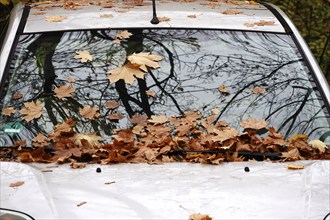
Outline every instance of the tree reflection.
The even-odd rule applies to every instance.
[[[21,110],[24,102],[39,99],[43,101],[45,108],[43,117],[30,123],[22,122],[19,114],[10,117],[4,116],[0,119],[3,126],[11,122],[20,122],[24,127],[20,133],[1,132],[0,137],[0,145],[10,145],[17,139],[31,139],[39,132],[48,133],[59,123],[70,117],[77,119],[75,130],[82,133],[97,132],[109,140],[114,128],[131,126],[126,117],[118,123],[107,118],[112,113],[124,113],[128,118],[136,114],[165,114],[169,116],[197,109],[206,117],[214,107],[220,110],[217,119],[228,122],[231,126],[239,128],[239,122],[249,117],[264,118],[287,138],[295,134],[307,133],[311,139],[320,139],[330,142],[329,121],[329,113],[324,105],[304,62],[289,36],[278,34],[199,30],[168,30],[164,29],[152,30],[131,29],[132,36],[118,44],[112,42],[119,30],[86,31],[30,35],[22,35],[10,73],[11,77],[8,82],[7,95],[3,99],[3,107],[12,106]],[[165,59],[160,62],[161,68],[156,70],[150,68],[145,80],[139,79],[132,85],[127,85],[122,79],[111,85],[107,77],[107,72],[126,63],[128,54],[143,52],[162,55]],[[74,97],[60,100],[52,95],[54,87],[65,84],[72,75],[77,80],[71,85],[77,88]],[[79,109],[86,105],[99,107],[102,116],[96,120],[88,121],[80,116]],[[88,63],[81,63],[73,57],[78,50],[89,50],[95,60]],[[121,103],[119,109],[111,110],[105,108],[105,102],[115,100]],[[11,95],[20,90],[24,95],[23,100],[12,100]],[[257,86],[264,88],[267,92],[263,94],[256,94],[250,91]],[[225,85],[229,90],[229,94],[223,94],[218,91],[219,85]],[[157,98],[148,97],[147,90],[155,91]]]

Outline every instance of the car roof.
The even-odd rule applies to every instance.
[[[191,0],[184,0],[178,1],[166,0],[156,1],[157,15],[161,22],[158,24],[151,24],[152,14],[152,1],[146,0],[141,4],[135,4],[130,1],[114,1],[111,3],[106,3],[109,1],[101,1],[82,0],[66,2],[60,1],[49,1],[42,3],[32,4],[27,20],[24,31],[26,33],[47,32],[52,31],[71,30],[94,29],[123,28],[198,28],[257,31],[282,33],[286,32],[279,21],[272,12],[262,5],[253,1],[238,1],[222,0],[217,1]],[[46,21],[50,19],[62,18],[58,16],[62,16],[63,21]]]

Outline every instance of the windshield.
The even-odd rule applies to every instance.
[[[145,116],[149,118],[153,115],[170,117],[198,111],[201,118],[212,120],[212,124],[225,123],[240,132],[244,132],[241,122],[252,118],[265,121],[286,139],[298,134],[305,134],[310,139],[319,139],[330,144],[329,115],[303,59],[290,36],[283,34],[211,30],[149,29],[132,29],[130,30],[99,30],[34,34],[25,34],[20,37],[10,68],[7,80],[3,85],[1,110],[16,109],[9,113],[0,115],[0,146],[11,146],[18,140],[26,140],[28,147],[39,133],[46,134],[53,132],[55,127],[69,119],[74,119],[74,130],[82,134],[88,134],[93,132],[103,138],[102,143],[110,142],[118,128],[125,129],[134,125],[131,119],[135,116]],[[32,102],[41,104],[41,115],[34,117],[25,103]],[[119,75],[127,71],[132,73],[130,78]],[[141,55],[141,51],[144,55],[127,58],[134,53]],[[132,68],[137,71],[133,77]],[[85,116],[83,110],[91,115]]]

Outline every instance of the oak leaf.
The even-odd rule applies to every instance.
[[[131,84],[135,81],[135,77],[142,79],[144,79],[144,76],[146,73],[140,70],[138,65],[134,65],[130,63],[128,63],[120,67],[119,67],[113,70],[108,71],[109,74],[111,74],[108,78],[111,83],[114,83],[121,79],[122,79],[126,82],[125,83]]]
[[[73,57],[76,59],[81,59],[79,60],[83,63],[90,61],[94,60],[93,59],[92,55],[88,52],[90,51],[76,51],[76,55]]]
[[[159,55],[153,55],[148,52],[142,52],[140,53],[133,53],[132,55],[128,56],[128,60],[133,64],[135,64],[139,65],[139,68],[144,71],[147,72],[147,67],[158,68],[161,66],[156,62],[163,60],[163,57]]]
[[[99,111],[98,113],[99,109],[98,107],[85,106],[79,110],[80,115],[86,118],[91,120],[100,116]]]
[[[40,101],[39,100],[35,102],[25,102],[24,105],[26,107],[19,111],[21,114],[26,115],[23,118],[23,120],[30,121],[34,119],[37,119],[41,117],[42,113],[42,109],[43,107]]]
[[[2,110],[2,114],[6,116],[10,116],[10,115],[15,113],[16,112],[15,108],[11,107],[7,107],[9,108],[6,108]]]
[[[55,93],[57,98],[62,99],[68,97],[72,97],[72,93],[75,92],[76,88],[72,87],[71,87],[68,85],[62,85],[64,86],[56,87],[54,90]]]

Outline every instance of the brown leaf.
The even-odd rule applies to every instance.
[[[100,115],[98,111],[99,111],[99,108],[98,107],[84,106],[83,108],[79,110],[80,115],[86,118],[91,120],[95,118],[99,117],[99,115]]]
[[[119,113],[115,113],[113,114],[109,114],[108,118],[113,121],[117,121],[125,117],[123,116],[125,115],[123,115]]]
[[[271,26],[275,24],[275,21],[271,21],[261,20],[258,22],[253,23],[256,24],[258,26]]]
[[[248,129],[259,130],[263,128],[266,128],[267,126],[267,122],[264,120],[258,120],[254,118],[250,118],[252,117],[249,118],[245,121],[240,122],[240,124],[244,129]]]
[[[19,111],[20,113],[26,115],[22,118],[28,122],[34,119],[38,119],[42,114],[42,109],[43,107],[40,101],[39,100],[35,102],[25,102],[24,105],[26,107]]]
[[[113,100],[114,101],[109,101],[105,103],[106,108],[111,109],[115,109],[119,107],[119,106],[118,102],[117,102]]]
[[[147,96],[156,98],[158,96],[151,90],[147,90],[146,92]]]
[[[121,32],[117,34],[116,33],[116,38],[122,39],[126,39],[130,38],[131,35],[132,37],[132,33],[131,33],[126,30]]]
[[[286,160],[296,160],[303,159],[303,157],[301,157],[301,156],[298,149],[296,148],[293,149],[288,152],[284,152],[282,153],[282,157],[286,158]]]
[[[189,216],[189,220],[212,220],[212,219],[209,215],[197,213],[198,214],[192,214]]]
[[[93,146],[99,146],[100,144],[100,142],[105,141],[103,140],[105,139],[100,136],[99,136],[95,134],[97,133],[93,132],[88,134],[84,134],[76,133],[73,137],[74,141],[74,145],[75,144],[79,146],[82,146],[82,140],[86,140],[87,141]]]
[[[72,97],[72,93],[75,92],[76,88],[71,87],[68,85],[62,85],[64,86],[56,87],[54,90],[55,93],[57,98],[62,99],[68,97]]]
[[[17,92],[13,94],[12,99],[15,100],[21,99],[23,96],[23,94],[19,92]]]
[[[121,42],[121,40],[117,38],[118,39],[113,40],[112,43],[116,44],[120,44]]]
[[[32,143],[33,141],[32,145],[36,147],[43,147],[48,145],[47,138],[48,137],[46,137],[41,133],[40,133],[32,139]]]
[[[168,119],[166,116],[162,115],[158,116],[155,115],[151,116],[151,119],[147,120],[151,123],[158,124],[162,124],[167,122],[168,120]]]
[[[11,107],[7,107],[9,108],[6,108],[2,110],[2,114],[6,116],[10,116],[10,115],[15,113],[16,112],[15,108]]]
[[[76,161],[74,161],[70,163],[70,167],[74,169],[79,169],[87,167],[86,166],[86,164],[84,163],[79,163]],[[79,204],[76,206],[81,206]]]
[[[77,207],[79,207],[87,203],[88,202],[84,201],[79,203],[78,202]]]
[[[189,15],[186,17],[194,19],[198,17],[194,14],[193,15]]]
[[[23,185],[24,183],[24,181],[19,181],[12,183],[8,186],[11,187],[18,187]]]
[[[61,22],[65,20],[66,18],[67,20],[67,16],[64,16],[58,15],[56,16],[47,16],[45,17],[46,21],[51,22]]]
[[[144,114],[145,115],[135,114],[132,116],[133,117],[128,119],[131,123],[136,124],[143,124],[147,123],[148,119],[148,117]]]
[[[229,89],[222,84],[223,85],[220,85],[218,89],[219,91],[220,92],[224,94],[229,94]]]
[[[161,22],[165,22],[170,21],[170,18],[163,16],[165,17],[157,17],[160,23]]]
[[[69,77],[67,80],[68,83],[72,83],[76,82],[76,78],[74,77]]]
[[[252,90],[253,93],[258,94],[262,94],[266,93],[266,90],[264,88],[258,87],[254,87]]]
[[[148,52],[145,53],[143,52],[139,53],[133,53],[132,55],[128,56],[128,60],[133,64],[139,65],[139,68],[145,72],[148,72],[147,67],[158,68],[160,67],[158,63],[157,62],[162,60],[163,58],[162,56],[158,55],[153,55]]]
[[[231,15],[242,14],[243,12],[243,11],[235,9],[230,9],[230,8],[222,12],[222,14]]]
[[[100,18],[113,18],[113,15],[111,14],[102,14],[101,13]]]
[[[109,74],[111,74],[108,78],[111,83],[114,83],[121,79],[122,79],[128,84],[133,84],[134,80],[135,82],[135,77],[142,79],[144,79],[145,72],[140,70],[139,65],[134,65],[129,62],[128,63],[124,65],[113,70],[108,71]]]
[[[121,141],[125,143],[130,143],[134,142],[134,134],[131,129],[128,129],[120,131],[117,135],[113,135],[113,139],[114,137],[117,141]]]
[[[300,164],[287,164],[286,167],[288,169],[295,170],[304,169],[304,165]]]
[[[73,57],[76,59],[81,59],[79,60],[83,63],[90,61],[94,60],[93,59],[93,58],[89,52],[90,51],[76,51],[76,55]]]

